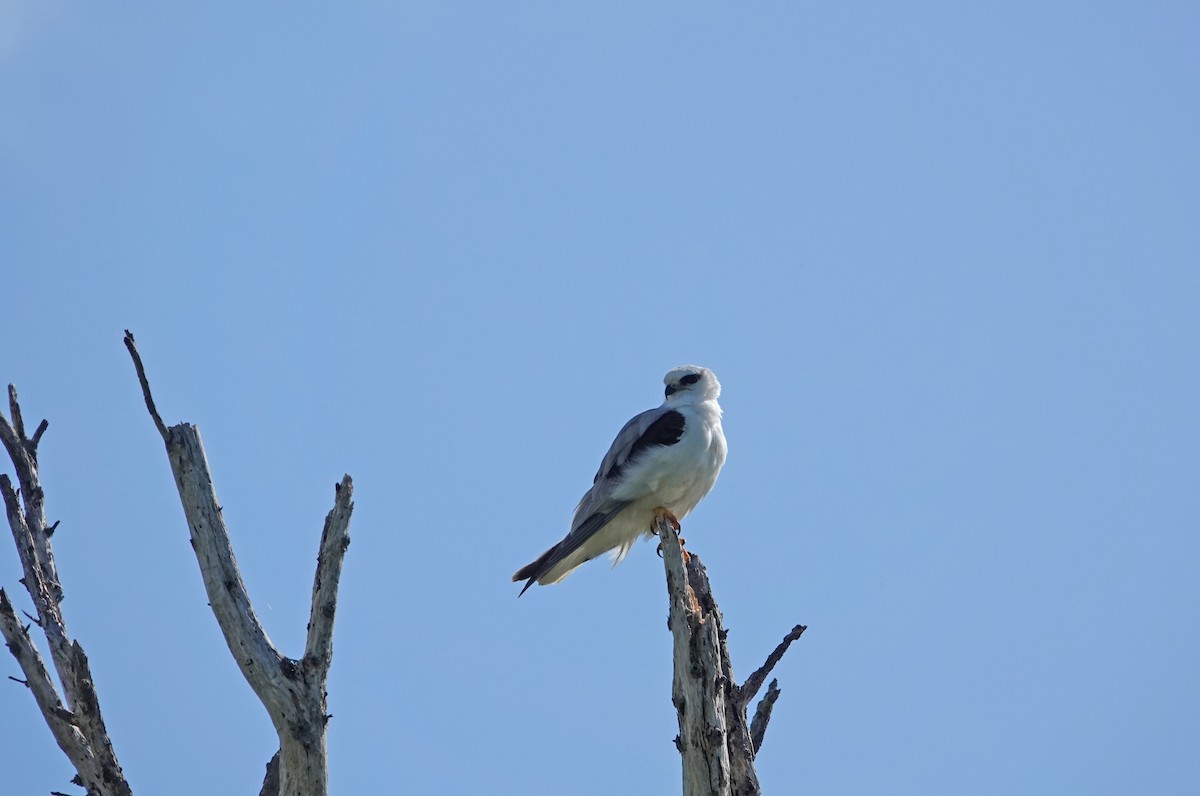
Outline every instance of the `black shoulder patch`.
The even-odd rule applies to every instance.
[[[652,447],[675,445],[683,435],[686,424],[684,416],[679,411],[668,411],[657,420],[651,424],[631,448],[629,454],[624,461],[613,465],[606,475],[610,478],[618,476],[626,464],[634,460],[644,451]]]

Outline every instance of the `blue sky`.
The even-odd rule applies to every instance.
[[[758,763],[766,792],[834,794],[1189,793],[1200,776],[1200,467],[1200,147],[1200,12],[1190,3],[648,4],[606,3],[104,6],[0,1],[1,380],[17,384],[28,416],[52,421],[40,451],[70,630],[87,648],[121,763],[138,793],[255,793],[275,743],[269,721],[236,670],[208,610],[165,457],[120,340],[125,327],[137,335],[165,421],[199,423],[246,581],[271,636],[286,653],[300,654],[319,527],[343,472],[355,477],[357,506],[341,595],[330,689],[333,793],[678,793],[664,579],[652,544],[640,544],[617,570],[600,561],[519,600],[509,574],[559,538],[611,437],[628,417],[661,401],[661,375],[680,362],[705,363],[721,376],[730,456],[717,487],[686,524],[689,546],[705,560],[729,628],[736,673],[744,678],[795,622],[811,627],[776,671],[784,690]],[[0,755],[12,794],[67,790],[71,772],[22,687],[0,683]],[[0,551],[0,586],[19,591],[16,553]]]

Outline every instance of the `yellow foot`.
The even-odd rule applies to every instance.
[[[665,519],[670,523],[673,529],[678,533],[681,529],[681,525],[679,521],[672,512],[662,507],[658,507],[654,509],[654,515],[656,520]]]
[[[678,534],[681,529],[681,525],[678,519],[668,509],[661,507],[654,508],[655,524],[656,527],[659,520],[666,520]],[[682,555],[685,563],[690,559],[690,555],[683,547],[685,543],[685,539],[681,537],[679,539]],[[662,558],[662,546],[660,542],[656,550],[657,554]]]

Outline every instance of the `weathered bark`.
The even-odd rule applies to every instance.
[[[259,796],[278,796],[280,788],[280,775],[279,771],[280,759],[280,753],[276,752],[266,765],[266,770]]]
[[[43,419],[32,437],[27,437],[15,389],[11,384],[8,389],[11,423],[0,412],[0,439],[13,463],[19,487],[19,493],[7,475],[0,475],[0,488],[24,575],[21,581],[33,602],[37,616],[34,621],[45,634],[52,663],[63,688],[61,697],[26,626],[21,623],[6,592],[0,588],[0,631],[24,675],[23,682],[30,690],[54,738],[77,771],[75,783],[85,788],[89,796],[127,796],[131,793],[106,730],[86,656],[80,644],[70,638],[61,609],[63,594],[54,561],[51,538],[58,524],[47,525],[37,463],[37,445],[49,424]]]
[[[670,606],[668,624],[674,639],[674,667],[672,693],[680,730],[675,743],[682,756],[684,796],[757,796],[761,793],[754,764],[773,706],[780,692],[774,680],[757,708],[753,724],[747,720],[747,707],[793,640],[798,639],[807,627],[797,625],[755,673],[740,687],[735,684],[722,616],[714,599],[705,569],[696,554],[689,554],[685,560],[678,534],[665,518],[658,519],[655,529],[661,540]]]
[[[165,443],[209,601],[230,650],[244,676],[270,715],[280,740],[277,792],[283,796],[323,796],[327,793],[326,686],[332,655],[332,633],[336,607],[336,594],[345,552],[349,544],[348,527],[353,506],[351,477],[346,476],[335,487],[335,505],[326,518],[320,546],[304,655],[298,660],[283,656],[271,642],[255,613],[237,565],[198,429],[187,423],[166,427],[158,414],[133,337],[127,331],[125,341],[135,365],[147,407]],[[269,775],[262,792],[274,786]]]

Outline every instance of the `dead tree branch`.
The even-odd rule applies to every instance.
[[[753,724],[747,720],[747,707],[790,644],[804,632],[805,626],[796,626],[763,664],[740,688],[734,680],[722,615],[714,599],[705,568],[694,553],[685,560],[678,534],[666,519],[658,519],[655,528],[661,540],[670,606],[668,622],[674,641],[673,702],[676,706],[680,732],[675,741],[683,759],[683,796],[759,796],[761,792],[753,764],[779,691],[774,681],[756,710]]]
[[[767,726],[773,710],[774,705],[781,693],[777,679],[773,679],[769,685],[767,693],[757,706],[754,717],[752,720],[750,732],[754,750],[756,755],[761,747]]]
[[[270,715],[280,740],[278,792],[282,796],[324,796],[327,792],[326,713],[326,682],[332,655],[332,634],[337,592],[344,555],[349,544],[348,527],[353,507],[351,478],[347,475],[335,487],[334,506],[325,521],[314,584],[311,613],[304,656],[298,660],[285,657],[274,647],[254,611],[235,559],[198,428],[186,423],[165,427],[158,414],[133,336],[126,331],[125,344],[133,360],[148,410],[164,440],[208,598],[229,648],[243,674]]]
[[[49,539],[59,523],[47,525],[37,462],[37,447],[49,423],[42,419],[32,438],[27,437],[15,387],[9,384],[8,393],[11,423],[0,412],[0,438],[13,464],[20,494],[6,474],[0,475],[0,489],[24,576],[22,580],[38,615],[34,621],[46,636],[52,663],[63,688],[61,697],[26,626],[22,625],[7,594],[0,588],[0,632],[25,676],[25,685],[29,688],[56,741],[76,769],[78,782],[90,796],[130,796],[131,790],[120,767],[104,723],[87,660],[81,645],[69,637],[61,607],[63,595]]]
[[[793,641],[797,640],[807,628],[802,625],[797,625],[787,634],[783,640],[768,657],[763,666],[750,675],[740,689],[739,698],[742,702],[747,703],[754,698],[774,667],[782,658]]]

